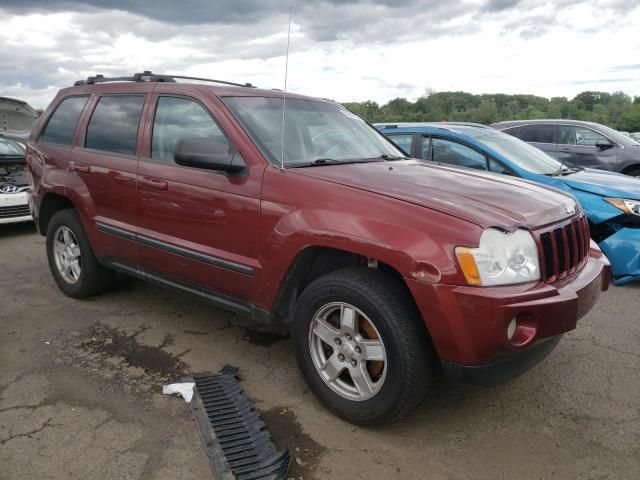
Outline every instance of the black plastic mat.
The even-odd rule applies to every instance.
[[[191,409],[212,467],[215,480],[274,480],[285,479],[290,466],[291,456],[289,449],[278,452],[264,423],[236,379],[238,368],[226,366],[219,373],[194,375],[193,380],[196,384],[191,405]]]

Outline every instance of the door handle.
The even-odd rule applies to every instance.
[[[90,166],[86,164],[77,162],[70,161],[69,164],[69,170],[72,171],[83,173],[90,173],[91,171]]]
[[[164,190],[164,191],[168,190],[168,184],[166,181],[160,180],[144,177],[141,181],[142,185],[146,187],[158,190]]]
[[[571,153],[573,152],[569,149],[560,149],[559,152],[566,153]]]

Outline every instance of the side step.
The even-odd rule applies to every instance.
[[[286,479],[291,459],[289,448],[278,453],[264,422],[235,378],[239,369],[226,365],[219,373],[195,375],[186,381],[195,381],[194,396],[191,402],[191,410],[199,430],[202,441],[213,469],[215,480],[277,480]]]

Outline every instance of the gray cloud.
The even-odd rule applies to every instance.
[[[252,68],[258,70],[269,61],[283,57],[289,4],[280,0],[236,0],[230,1],[170,0],[44,0],[0,0],[0,18],[37,13],[70,13],[69,31],[52,28],[54,41],[49,45],[5,45],[0,56],[0,86],[21,85],[31,89],[68,85],[74,80],[96,73],[119,75],[130,72],[133,62],[123,67],[123,55],[113,55],[114,46],[125,36],[133,37],[130,43],[143,42],[163,48],[169,44],[178,51],[174,56],[163,56],[156,66],[153,59],[141,59],[138,69],[146,68],[166,72],[183,72],[195,65],[217,65],[221,62],[252,60]],[[557,12],[581,0],[552,0],[555,6],[546,13],[529,13],[541,4],[536,0],[487,0],[480,3],[458,0],[299,0],[293,3],[293,21],[292,54],[311,51],[321,51],[326,65],[322,69],[339,74],[339,69],[331,65],[331,55],[361,46],[400,45],[414,41],[444,37],[462,37],[479,31],[487,20],[497,23],[503,35],[515,33],[526,39],[543,35],[557,24]],[[622,16],[638,7],[638,3],[625,0],[590,0],[601,11],[612,11]],[[385,83],[384,87],[402,94],[420,90],[417,86],[396,79]],[[373,78],[389,78],[384,71],[384,55],[379,64],[371,66]],[[248,71],[247,78],[260,73]],[[254,81],[242,77],[239,81]]]

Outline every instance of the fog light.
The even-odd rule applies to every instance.
[[[516,331],[517,323],[516,318],[513,318],[509,324],[507,328],[507,337],[509,341],[511,341]]]

